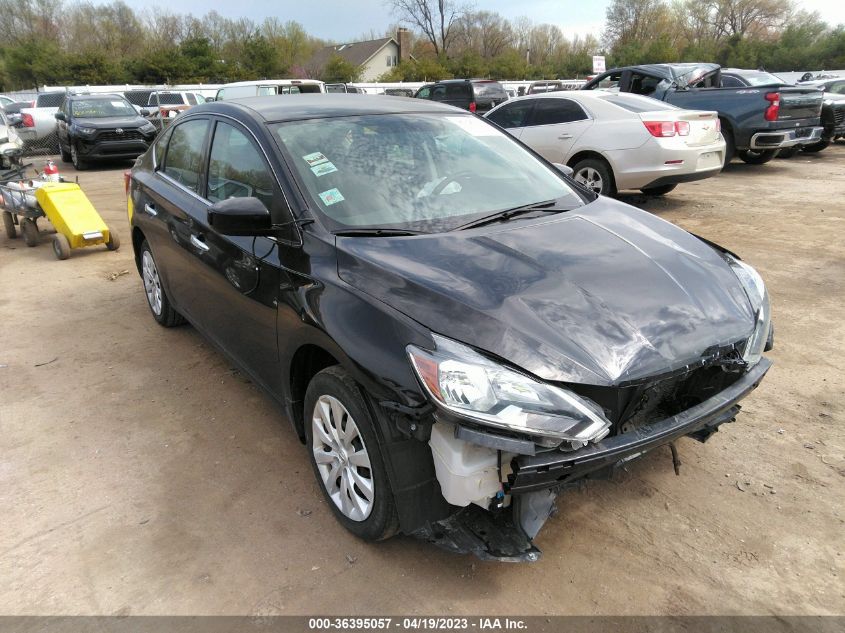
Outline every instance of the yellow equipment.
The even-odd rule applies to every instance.
[[[76,183],[45,183],[35,190],[35,196],[39,205],[57,232],[53,239],[53,249],[58,259],[66,259],[70,254],[70,249],[99,244],[105,244],[109,250],[117,250],[120,244],[118,236],[104,221],[81,189]]]

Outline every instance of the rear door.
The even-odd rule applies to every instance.
[[[520,140],[551,162],[565,163],[572,151],[573,146],[581,135],[592,125],[593,121],[579,103],[571,99],[558,97],[541,98],[534,99],[535,103],[529,122],[520,135]]]
[[[517,138],[520,138],[525,127],[528,123],[535,104],[536,99],[526,99],[522,100],[510,102],[487,114],[486,118],[508,131],[508,133]]]
[[[257,380],[272,389],[279,375],[276,319],[280,282],[280,268],[271,262],[280,260],[278,249],[290,248],[276,238],[220,235],[208,226],[207,211],[213,203],[235,197],[256,197],[270,210],[274,224],[289,226],[292,237],[291,213],[268,158],[251,132],[236,122],[228,120],[216,120],[210,147],[202,202],[194,208],[189,226],[190,233],[186,252],[189,259],[194,291],[192,298],[197,325]]]

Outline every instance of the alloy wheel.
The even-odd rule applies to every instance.
[[[575,173],[574,178],[577,182],[588,188],[598,194],[602,194],[604,183],[601,174],[595,169],[591,167],[584,167]]]
[[[321,395],[315,404],[312,419],[312,449],[316,465],[324,486],[329,496],[343,515],[354,521],[364,521],[371,513],[374,503],[374,479],[369,455],[362,436],[353,418],[341,401],[331,395]]]
[[[154,261],[150,251],[144,250],[142,257],[142,274],[145,290],[149,305],[156,316],[160,316],[162,312],[162,290],[159,275]]]

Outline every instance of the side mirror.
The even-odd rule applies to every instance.
[[[572,168],[566,165],[558,163],[553,163],[554,166],[565,175],[569,177],[573,176],[574,172]]]
[[[270,212],[261,200],[254,197],[233,197],[213,204],[208,210],[207,215],[208,223],[214,230],[223,235],[242,236],[248,236],[265,234],[271,231],[272,227]]]
[[[56,112],[54,115],[55,119],[59,121],[66,121],[66,117],[65,113],[61,112]]]
[[[140,116],[144,117],[148,117],[150,115],[150,111],[148,109],[142,108],[139,112]]]

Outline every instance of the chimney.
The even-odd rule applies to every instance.
[[[407,61],[410,57],[411,48],[410,39],[410,33],[408,29],[404,27],[399,27],[397,33],[397,40],[399,47],[399,61]]]

